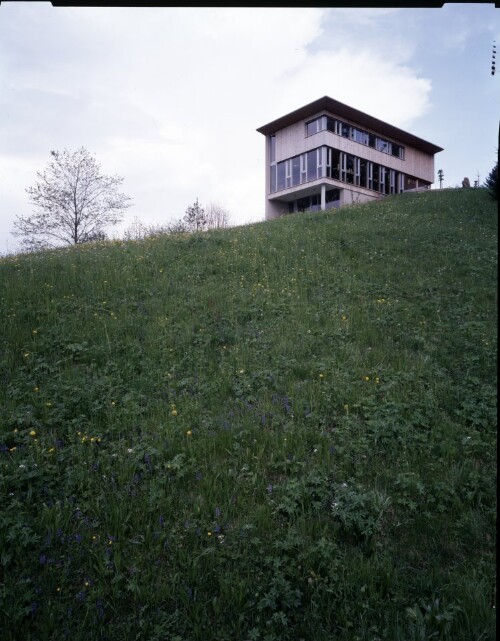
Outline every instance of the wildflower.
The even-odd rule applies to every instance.
[[[323,379],[324,377],[323,373],[320,373],[319,376],[320,379]]]
[[[188,437],[192,436],[192,430],[188,430],[186,433],[186,434]]]
[[[12,452],[16,451],[17,447],[15,446],[14,446],[8,450],[11,452]]]
[[[346,315],[342,315],[341,318],[342,321],[346,321],[347,320],[347,316]]]
[[[36,436],[36,432],[35,430],[31,430],[30,432],[30,436],[34,437]]]
[[[347,415],[348,413],[349,415],[349,406],[348,404],[344,404],[344,406],[343,407]]]
[[[207,534],[208,537],[211,537],[212,536],[212,532],[210,531],[208,531]]]
[[[370,377],[369,376],[365,376],[364,379],[365,381],[369,381],[370,379]]]
[[[380,383],[380,379],[379,377],[375,377],[375,382],[376,384]]]
[[[39,391],[39,387],[37,386],[36,385],[33,389],[34,392],[38,392]]]

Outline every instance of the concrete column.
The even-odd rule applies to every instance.
[[[326,186],[327,185],[323,184],[321,186],[321,203],[320,207],[323,212],[326,208]]]

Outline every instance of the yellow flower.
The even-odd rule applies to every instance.
[[[186,434],[188,437],[192,436],[192,430],[188,430],[186,433]]]
[[[36,432],[37,431],[33,430],[31,431],[30,432],[30,436],[34,437],[36,436]]]
[[[173,417],[174,416],[178,416],[176,415],[178,414],[176,409],[173,409],[171,413]]]
[[[370,379],[370,377],[369,376],[365,376],[364,379],[365,381],[369,381]]]
[[[324,377],[323,373],[320,373],[319,376],[320,379],[323,379]]]

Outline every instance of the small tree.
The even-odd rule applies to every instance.
[[[498,201],[499,192],[498,175],[498,160],[495,165],[489,174],[485,181],[484,185],[489,191],[491,195],[494,200]]]
[[[204,208],[199,204],[198,199],[196,199],[195,203],[187,208],[183,221],[184,221],[187,227],[188,231],[192,231],[196,232],[203,231],[207,226],[207,220]]]
[[[440,188],[442,188],[442,183],[444,178],[444,174],[442,169],[439,169],[438,172],[438,177],[440,185]]]
[[[28,249],[37,249],[57,246],[61,243],[70,244],[77,244],[105,238],[104,229],[121,221],[123,211],[130,206],[130,198],[116,191],[123,181],[122,177],[102,175],[98,163],[84,147],[72,152],[65,150],[63,152],[51,151],[51,160],[43,173],[37,173],[38,181],[26,190],[36,211],[30,216],[18,216],[14,223],[13,235],[23,238],[22,244]]]

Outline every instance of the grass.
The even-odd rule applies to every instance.
[[[184,641],[489,641],[496,638],[496,566],[497,212],[485,189],[399,195],[333,212],[297,215],[242,227],[204,233],[81,246],[44,253],[13,256],[1,259],[0,428],[0,626],[3,641],[107,640]]]

